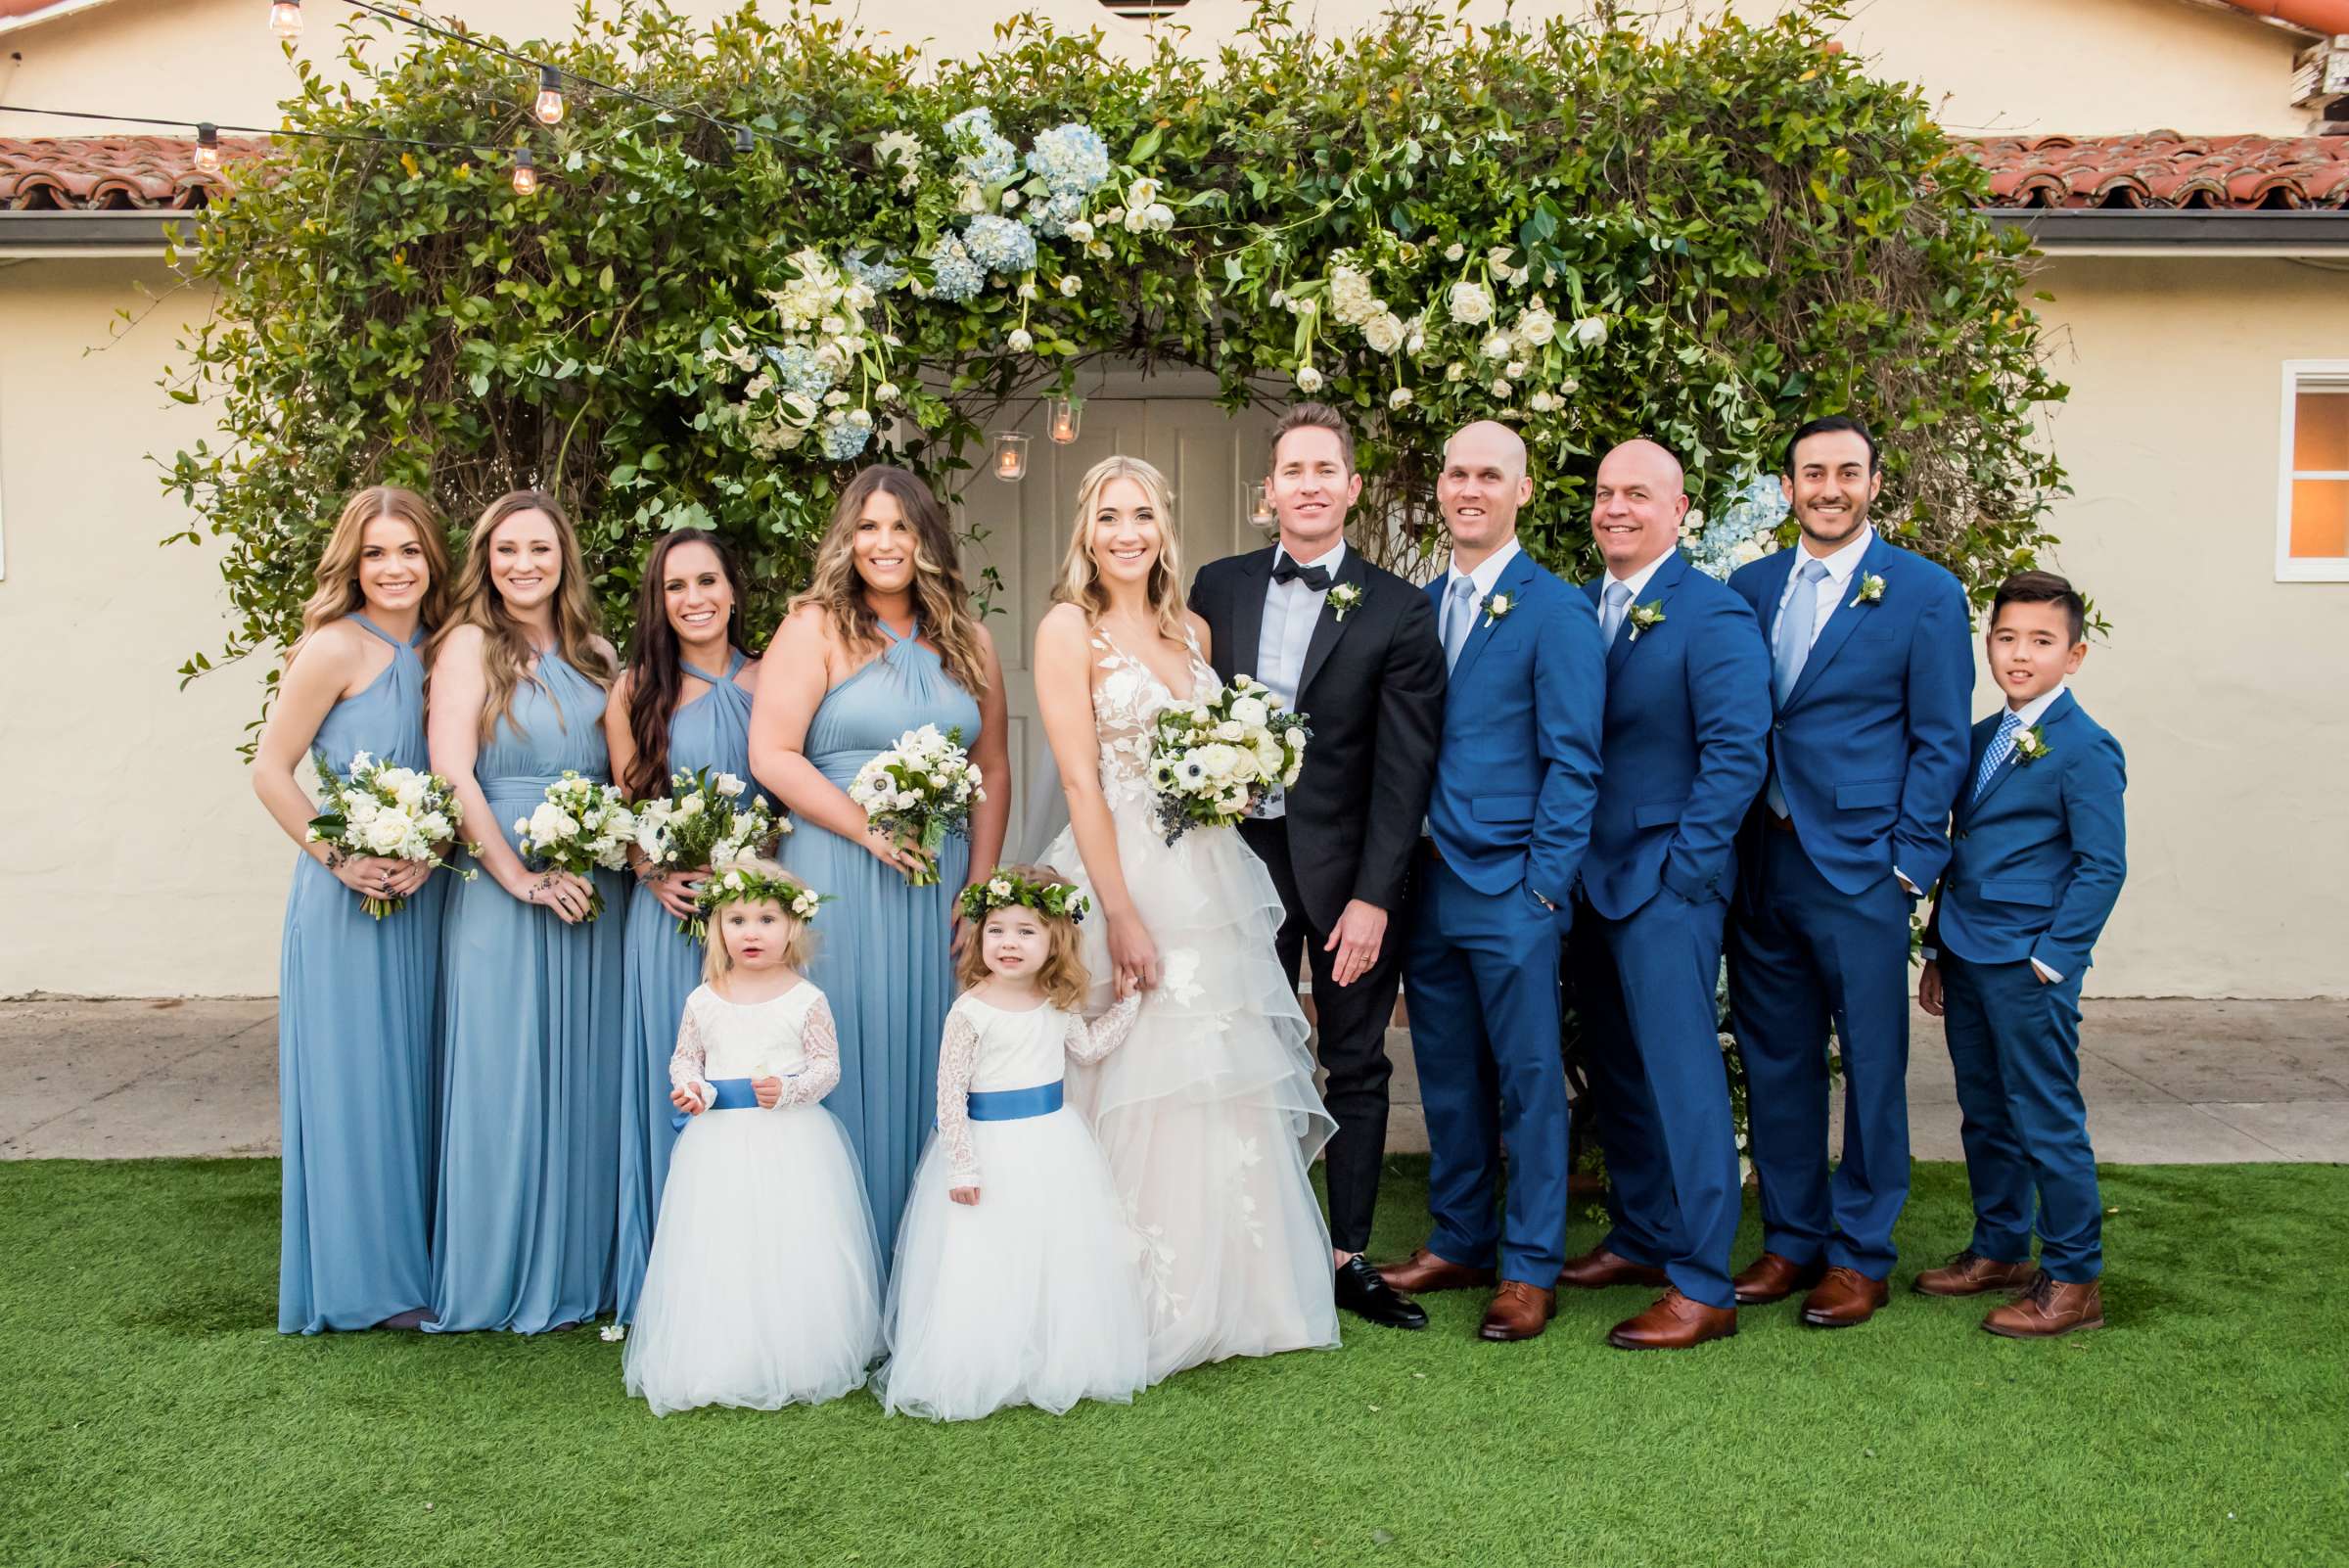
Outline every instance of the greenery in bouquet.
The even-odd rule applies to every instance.
[[[948,836],[966,834],[971,809],[986,799],[982,772],[965,751],[959,726],[942,734],[933,724],[902,733],[894,747],[865,761],[847,790],[852,800],[866,811],[869,825],[888,834],[900,849],[918,849],[924,857],[920,865],[905,872],[909,884],[919,887],[938,884],[936,861]]]
[[[1295,784],[1311,734],[1306,715],[1286,710],[1267,686],[1245,674],[1190,703],[1174,703],[1159,714],[1149,768],[1159,825],[1170,847],[1193,826],[1229,827],[1259,807],[1273,789]]]
[[[652,866],[668,872],[717,871],[746,858],[767,855],[780,835],[792,830],[788,820],[777,817],[763,797],[738,776],[706,768],[673,773],[669,795],[630,805],[634,843]],[[699,942],[707,936],[706,918],[698,914],[678,919],[678,933]]]
[[[307,824],[306,839],[330,845],[346,856],[371,855],[444,866],[443,852],[455,835],[456,808],[452,787],[446,779],[432,772],[394,765],[364,751],[355,754],[347,769],[338,774],[322,751],[312,752],[319,782],[318,813]],[[378,921],[404,906],[404,898],[364,897],[365,911]],[[476,873],[468,868],[459,874],[470,880]]]
[[[514,821],[518,851],[540,869],[562,870],[584,878],[590,886],[588,919],[598,918],[607,905],[591,874],[596,869],[620,870],[626,866],[626,851],[634,839],[635,823],[624,797],[616,786],[587,779],[575,770],[568,770],[545,790],[544,799],[529,817]]]

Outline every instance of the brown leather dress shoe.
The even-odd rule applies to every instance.
[[[1833,1328],[1863,1324],[1889,1301],[1888,1282],[1870,1278],[1851,1268],[1839,1266],[1828,1268],[1819,1285],[1806,1297],[1801,1310],[1801,1320],[1812,1326]]]
[[[1555,1312],[1555,1291],[1515,1280],[1503,1280],[1499,1285],[1484,1316],[1479,1332],[1481,1338],[1488,1341],[1506,1342],[1529,1340],[1542,1334]]]
[[[1953,1256],[1945,1266],[1921,1271],[1911,1284],[1916,1293],[1940,1297],[1964,1297],[1996,1291],[2014,1291],[2028,1286],[2036,1270],[2030,1262],[2006,1263],[1981,1257],[1968,1248]]]
[[[1609,1345],[1628,1350],[1687,1349],[1708,1341],[1732,1336],[1737,1332],[1735,1308],[1720,1309],[1694,1302],[1675,1289],[1670,1289],[1645,1311],[1616,1326],[1607,1337]]]
[[[1417,1295],[1437,1291],[1473,1288],[1490,1288],[1496,1282],[1496,1270],[1490,1267],[1481,1268],[1451,1263],[1421,1246],[1404,1263],[1379,1266],[1377,1271],[1391,1288],[1406,1295]]]
[[[1765,1252],[1753,1264],[1733,1277],[1732,1284],[1738,1306],[1751,1306],[1774,1303],[1799,1290],[1808,1290],[1819,1283],[1825,1271],[1823,1262],[1816,1260],[1806,1265],[1797,1265],[1777,1254]]]
[[[2099,1279],[2076,1283],[2060,1282],[2041,1271],[2021,1298],[1991,1311],[1982,1321],[1983,1329],[2008,1338],[2053,1337],[2106,1326],[2101,1310]]]
[[[1556,1281],[1559,1288],[1596,1289],[1628,1284],[1655,1287],[1665,1287],[1667,1280],[1664,1269],[1636,1264],[1601,1247],[1567,1261]]]

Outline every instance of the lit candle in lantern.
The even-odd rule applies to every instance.
[[[1057,444],[1069,444],[1077,440],[1081,420],[1082,405],[1067,397],[1054,397],[1049,402],[1049,437]]]
[[[1271,529],[1276,521],[1276,515],[1271,504],[1265,484],[1258,484],[1250,486],[1250,519],[1255,526],[1264,529]]]
[[[998,481],[1015,482],[1024,478],[1026,464],[1026,452],[1029,437],[1012,432],[998,432],[993,438],[994,459],[993,472]]]

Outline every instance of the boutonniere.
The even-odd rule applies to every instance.
[[[1506,617],[1514,607],[1514,602],[1510,596],[1497,592],[1486,597],[1481,605],[1485,615],[1485,626],[1491,627]]]
[[[1643,631],[1664,623],[1666,617],[1660,597],[1643,604],[1635,604],[1630,614],[1631,628],[1628,641],[1635,643]]]
[[[2017,766],[2028,764],[2050,754],[2050,748],[2044,735],[2043,726],[2035,725],[2015,735],[2013,747]]]
[[[1342,623],[1352,611],[1358,607],[1362,595],[1360,585],[1350,582],[1340,582],[1328,590],[1326,601],[1333,611],[1334,620]]]
[[[1881,576],[1868,574],[1862,576],[1859,588],[1851,603],[1851,607],[1881,602],[1886,583]]]

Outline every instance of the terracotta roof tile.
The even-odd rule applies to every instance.
[[[1970,139],[1958,144],[1992,174],[1993,205],[2003,208],[2282,209],[2349,208],[2349,137],[2188,136],[2164,130],[2123,136],[2080,137],[2062,135]]]
[[[270,142],[262,137],[221,137],[222,171],[204,171],[195,164],[196,144],[192,138],[149,136],[76,138],[0,138],[0,209],[182,209],[204,206],[210,192],[229,188],[228,171],[236,162],[266,157]]]

